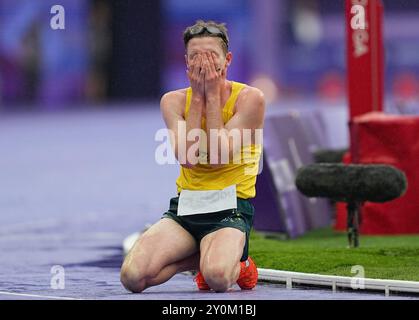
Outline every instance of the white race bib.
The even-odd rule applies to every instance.
[[[221,211],[231,209],[237,209],[236,185],[232,185],[222,190],[207,190],[203,191],[183,190],[181,191],[179,199],[177,212],[178,216],[202,214]]]

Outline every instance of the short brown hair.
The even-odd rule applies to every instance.
[[[222,48],[225,54],[229,53],[228,52],[229,39],[225,23],[217,23],[211,20],[207,21],[197,20],[195,24],[186,28],[183,34],[183,38],[186,50],[189,41],[194,38],[205,37],[217,37],[221,39]],[[222,34],[213,34],[208,31],[207,27],[214,27],[218,29]],[[193,34],[192,30],[201,29],[203,30],[197,34]]]

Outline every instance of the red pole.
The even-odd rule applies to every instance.
[[[345,9],[346,15],[347,47],[347,83],[349,110],[348,109],[350,124],[354,117],[373,111],[379,112],[383,111],[384,66],[383,27],[382,29],[383,17],[383,6],[381,0],[346,0],[346,5]],[[356,135],[354,131],[355,127],[350,126],[350,151],[345,159],[345,163],[357,163],[359,160],[357,144]],[[338,203],[337,208],[337,216],[335,228],[339,230],[344,230],[347,212],[343,203]],[[355,6],[362,6],[365,14],[365,29],[356,29],[356,18],[359,7]]]
[[[384,51],[382,35],[383,6],[381,0],[346,0],[346,18],[347,40],[347,72],[348,98],[350,113],[350,119],[356,116],[373,111],[383,111],[383,90],[384,82],[383,63]],[[362,12],[359,11],[360,5],[365,11],[365,29],[357,29],[360,25],[355,23],[362,17]]]

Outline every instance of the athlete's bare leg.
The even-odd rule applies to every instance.
[[[240,273],[240,260],[242,256],[245,243],[245,233],[237,229],[228,227],[216,231],[209,234],[202,239],[200,246],[201,250],[200,269],[208,285],[214,290],[220,292],[226,292],[237,280]]]
[[[121,282],[127,290],[134,292],[141,292],[148,287],[160,284],[168,280],[177,273],[189,270],[199,270],[199,249],[195,240],[186,230],[173,220],[168,218],[163,218],[144,233],[140,237],[128,254],[121,268]]]

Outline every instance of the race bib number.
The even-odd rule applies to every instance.
[[[202,214],[221,211],[231,209],[237,209],[236,185],[232,185],[222,190],[207,190],[203,191],[183,190],[181,191],[178,204],[178,209],[177,214],[180,216]]]

